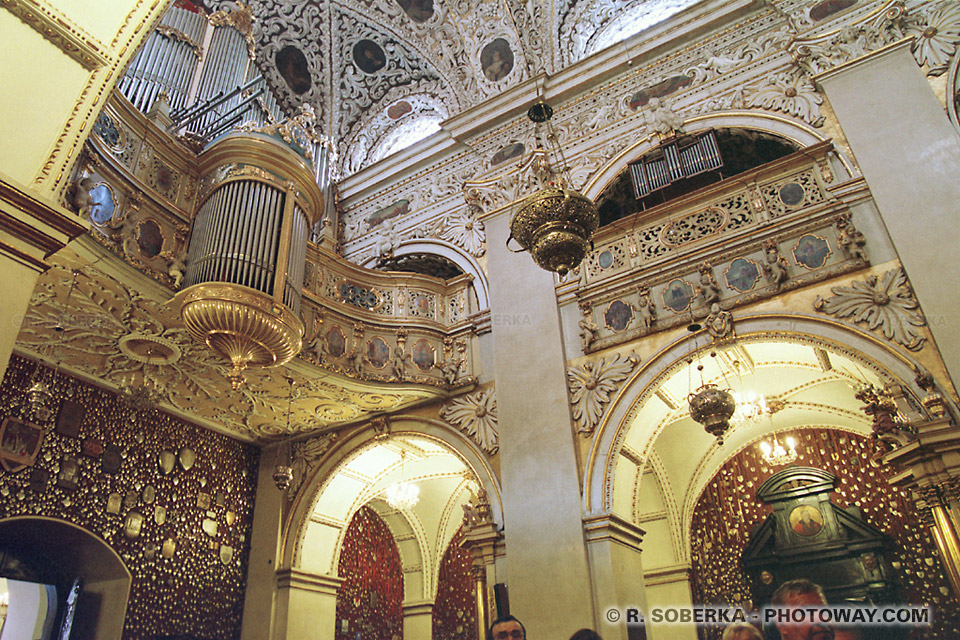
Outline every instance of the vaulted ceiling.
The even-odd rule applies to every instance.
[[[249,7],[254,16],[253,35],[256,42],[256,63],[288,113],[304,102],[313,105],[323,129],[347,156],[342,165],[349,173],[383,156],[390,134],[421,119],[435,130],[439,122],[541,73],[551,74],[692,4],[693,0],[385,0],[255,0]],[[235,10],[239,3],[223,0],[207,0],[211,10]]]

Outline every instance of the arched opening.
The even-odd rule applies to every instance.
[[[954,637],[960,620],[960,606],[950,592],[950,584],[939,559],[933,539],[921,523],[913,496],[887,484],[883,471],[871,462],[875,452],[872,438],[850,430],[801,426],[777,432],[778,438],[793,437],[796,441],[797,458],[788,464],[770,464],[759,445],[771,436],[767,435],[747,443],[725,461],[708,482],[696,502],[691,525],[691,586],[694,603],[740,606],[750,609],[762,603],[784,581],[802,576],[822,586],[830,603],[891,602],[922,603],[934,607],[938,614],[931,637]],[[836,490],[813,510],[815,526],[807,531],[798,520],[783,548],[795,554],[788,565],[772,559],[763,562],[766,574],[746,568],[745,551],[758,544],[777,519],[772,507],[759,499],[758,489],[775,474],[802,473],[804,468],[819,469],[837,478]],[[869,543],[870,526],[883,534],[883,546]],[[703,628],[701,638],[720,638],[720,629]],[[835,536],[831,530],[830,511],[840,518]],[[832,546],[830,555],[819,551],[818,547]]]
[[[6,580],[8,607],[3,637],[60,638],[65,630],[70,636],[99,640],[118,640],[122,635],[131,581],[131,575],[118,555],[100,538],[78,526],[51,518],[15,517],[0,521],[0,576]]]
[[[618,515],[647,531],[643,541],[644,581],[648,607],[719,603],[751,605],[741,582],[737,588],[719,574],[704,577],[703,583],[694,584],[695,568],[716,560],[714,554],[728,554],[727,568],[743,576],[735,543],[721,538],[728,533],[749,540],[755,512],[743,507],[765,478],[777,470],[771,462],[757,463],[763,454],[758,443],[794,436],[801,454],[795,464],[821,467],[843,458],[852,474],[854,454],[863,463],[863,446],[871,432],[871,423],[854,395],[855,387],[865,383],[878,386],[894,382],[902,387],[912,403],[923,393],[915,387],[911,361],[875,338],[838,325],[797,315],[792,317],[750,316],[738,319],[736,343],[705,346],[703,339],[684,337],[667,346],[633,375],[608,415],[590,456],[584,511]],[[763,394],[773,413],[735,423],[721,444],[690,417],[686,395],[704,383],[722,385],[736,392]],[[860,471],[870,480],[871,499],[901,512],[902,496],[893,495],[868,459]],[[933,546],[913,554],[925,564],[935,562]],[[749,474],[729,461],[737,456],[751,459]],[[692,640],[698,636],[692,628],[674,637]],[[879,518],[873,525],[882,530],[891,520]],[[841,508],[856,502],[848,496],[842,501]],[[703,512],[706,499],[712,512]],[[911,526],[908,518],[902,520],[906,529]]]
[[[799,148],[796,144],[779,136],[756,130],[738,127],[715,129],[715,139],[723,164],[719,168],[677,180],[640,198],[636,198],[629,165],[625,168],[604,188],[597,201],[602,226],[677,198],[707,186],[735,176],[796,152]],[[664,153],[659,147],[655,147],[632,159],[631,163],[659,159]],[[684,140],[694,136],[680,137],[680,147],[684,148]]]
[[[367,519],[375,518],[388,531],[397,551],[402,575],[402,584],[403,638],[430,637],[442,562],[462,522],[464,504],[474,500],[482,487],[491,494],[495,515],[500,512],[495,488],[491,487],[489,470],[472,450],[458,451],[455,438],[428,424],[400,418],[392,421],[389,435],[376,437],[371,433],[345,446],[345,452],[325,469],[319,470],[314,497],[306,507],[291,559],[291,565],[299,571],[320,576],[328,576],[337,583],[336,591],[345,588],[350,578],[339,573],[344,553],[349,553],[347,541],[351,524],[361,511]],[[419,501],[411,507],[391,506],[385,498],[388,488],[402,481],[419,488]],[[329,619],[315,619],[314,629],[331,629],[335,623],[332,614]],[[357,611],[371,601],[368,594],[359,596]],[[419,431],[402,431],[401,426],[407,423]]]

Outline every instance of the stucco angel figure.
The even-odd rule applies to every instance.
[[[364,363],[364,353],[361,345],[357,344],[354,348],[349,357],[350,362],[354,370],[357,374],[361,374]]]
[[[375,250],[378,260],[383,260],[384,258],[392,256],[394,251],[399,244],[399,238],[393,224],[392,220],[388,219],[382,222],[380,232],[375,242]]]
[[[836,226],[838,234],[837,242],[846,257],[851,259],[860,260],[867,262],[868,258],[865,248],[866,240],[865,236],[856,228],[852,220],[843,216],[837,221]]]
[[[404,353],[404,348],[399,344],[394,347],[393,372],[394,374],[399,380],[403,380],[405,376],[406,362],[410,357],[410,355]]]
[[[95,185],[94,181],[89,177],[85,177],[74,184],[74,192],[72,202],[79,216],[84,218],[88,216],[94,204],[91,197],[91,192]]]
[[[705,53],[706,57],[704,68],[715,71],[719,76],[734,69],[740,64],[737,60],[711,49],[707,49]]]
[[[765,276],[768,282],[774,285],[778,291],[783,283],[789,279],[786,259],[780,254],[776,244],[765,246],[765,254],[766,264],[762,265]]]
[[[583,317],[579,322],[580,331],[579,335],[581,340],[582,348],[584,351],[589,348],[598,337],[599,327],[587,317]]]
[[[186,266],[186,257],[182,253],[171,256],[168,268],[168,274],[173,281],[174,288],[178,289],[180,288],[185,274]]]
[[[696,293],[702,298],[704,306],[709,306],[720,301],[721,293],[721,289],[714,276],[711,269],[707,267],[700,270],[700,285]]]
[[[638,313],[639,323],[643,329],[650,329],[656,321],[656,305],[651,301],[648,289],[641,289],[639,294],[638,307],[635,307]]]
[[[659,98],[654,97],[649,100],[644,115],[645,122],[648,127],[659,134],[668,135],[676,131],[680,131],[684,121],[683,117],[675,112],[667,103],[660,100]]]
[[[440,365],[434,364],[434,367],[440,370],[443,379],[446,385],[451,387],[455,385],[460,373],[460,368],[463,360],[450,356],[444,360]]]

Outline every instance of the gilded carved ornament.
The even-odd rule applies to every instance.
[[[467,435],[487,453],[493,455],[499,450],[497,410],[495,389],[491,387],[450,400],[440,411],[440,417]]]

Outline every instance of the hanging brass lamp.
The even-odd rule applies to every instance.
[[[521,202],[510,226],[510,237],[520,245],[522,251],[530,251],[535,263],[542,268],[565,276],[568,271],[578,266],[592,246],[591,238],[599,226],[599,213],[594,203],[581,193],[568,187],[568,181],[560,175],[557,180],[548,182],[544,187]],[[528,110],[528,118],[535,123],[547,122],[548,127],[553,112],[551,106],[539,101]],[[558,151],[562,159],[562,150],[551,127],[548,138],[557,144]]]
[[[724,435],[730,428],[730,420],[737,408],[736,401],[730,392],[713,384],[703,384],[696,392],[688,394],[688,402],[690,414],[693,420],[702,425],[707,432],[718,439],[718,443],[722,444]]]

